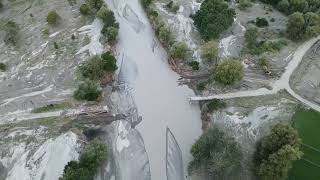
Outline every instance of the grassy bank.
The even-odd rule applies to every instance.
[[[289,177],[290,180],[306,180],[304,179],[313,180],[320,180],[320,143],[319,139],[320,133],[320,113],[312,110],[307,110],[299,109],[295,114],[293,118],[294,127],[298,130],[303,143],[302,151],[303,149],[304,154],[301,160],[297,161],[293,164],[293,168],[290,170]]]

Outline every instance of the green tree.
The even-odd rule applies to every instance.
[[[57,13],[56,11],[50,11],[47,16],[47,20],[48,24],[52,25],[56,25],[60,22],[59,21],[61,18]]]
[[[196,26],[199,31],[202,38],[207,41],[212,39],[216,39],[219,38],[220,34],[227,29],[232,25],[234,21],[235,13],[234,9],[229,8],[228,4],[222,0],[205,0],[202,4],[200,9],[193,17],[195,26]]]
[[[212,40],[207,42],[201,47],[201,57],[210,62],[217,63],[218,59],[219,48],[218,47],[218,43]]]
[[[75,91],[73,95],[75,99],[79,100],[96,101],[98,100],[102,93],[102,90],[101,92],[100,88],[97,83],[94,82],[89,80],[85,80],[84,82],[79,85],[77,90]]]
[[[297,131],[288,125],[281,124],[277,124],[271,129],[271,133],[267,136],[263,138],[258,142],[257,149],[255,156],[256,171],[259,176],[267,180],[271,179],[276,180],[284,180],[287,178],[287,174],[289,170],[292,166],[292,162],[301,158],[302,154],[303,154],[300,149],[301,143],[301,139],[300,139]]]
[[[256,23],[256,26],[260,27],[264,27],[269,26],[268,20],[264,18],[257,17],[256,20],[255,25]]]
[[[226,85],[231,85],[237,82],[242,80],[244,75],[244,70],[243,66],[239,60],[224,60],[217,66],[215,74],[215,79],[220,83]]]
[[[212,178],[218,179],[222,179],[231,175],[235,170],[239,168],[242,157],[242,153],[239,146],[232,137],[229,136],[222,131],[217,128],[210,129],[201,136],[191,148],[191,154],[193,155],[193,159],[190,163],[188,168],[189,174],[198,174]]]
[[[75,161],[71,161],[65,166],[63,176],[58,180],[94,180],[94,178],[99,168],[105,160],[107,160],[108,155],[107,146],[101,142],[96,140],[86,146],[84,151],[81,155],[79,161],[80,162]]]
[[[174,44],[173,45],[170,50],[170,56],[174,59],[178,59],[185,60],[188,56],[189,50],[190,52],[188,45],[184,42],[177,42]]]
[[[152,0],[141,0],[142,6],[145,8],[149,7],[149,6],[152,2]]]
[[[0,65],[0,71],[6,71],[7,67],[5,64],[1,62]]]

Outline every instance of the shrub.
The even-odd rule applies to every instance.
[[[19,31],[19,27],[16,23],[12,21],[8,21],[5,25],[4,27],[5,35],[4,42],[7,44],[16,45],[17,41],[18,31]]]
[[[2,9],[4,5],[3,4],[0,0],[0,9]]]
[[[215,39],[219,38],[220,34],[227,29],[232,25],[234,21],[235,13],[234,9],[229,8],[228,4],[222,0],[205,0],[201,5],[200,10],[196,12],[196,13],[193,17],[195,26],[196,26],[199,31],[202,38],[207,41],[213,39]]]
[[[300,139],[297,131],[291,127],[287,125],[281,124],[277,124],[271,129],[271,133],[267,136],[263,138],[259,141],[257,145],[257,149],[255,153],[255,158],[256,170],[257,174],[264,179],[269,179],[284,180],[287,178],[287,174],[289,170],[292,166],[292,162],[301,158],[302,154],[300,149],[301,143],[301,139]]]
[[[170,50],[170,56],[174,59],[181,59],[183,60],[187,58],[189,52],[189,48],[187,44],[184,42],[178,42],[174,44],[173,45]]]
[[[79,85],[77,90],[75,91],[73,95],[75,99],[79,100],[96,101],[98,100],[102,93],[98,84],[92,81],[87,80],[85,81]]]
[[[189,163],[188,172],[191,174],[199,174],[209,178],[207,179],[227,179],[235,170],[239,168],[242,157],[242,153],[239,146],[234,139],[226,134],[222,131],[217,128],[211,128],[202,135],[191,148],[191,153],[194,159]]]
[[[191,66],[192,70],[197,71],[199,70],[199,62],[195,61],[192,61],[187,64],[190,66]]]
[[[98,80],[102,78],[107,72],[112,72],[116,70],[117,68],[116,61],[115,57],[112,56],[110,52],[106,52],[100,56],[96,56],[92,57],[89,61],[83,64],[79,67],[79,71],[81,74],[83,78],[87,78],[91,80]]]
[[[243,66],[240,61],[236,60],[224,60],[224,61],[220,63],[216,69],[215,75],[215,79],[220,83],[224,84],[225,85],[230,85],[242,80],[242,79],[244,75],[244,70]]]
[[[257,17],[255,22],[256,26],[260,27],[264,27],[269,26],[268,20],[264,18],[261,18]]]
[[[94,180],[96,174],[98,170],[104,161],[106,161],[108,156],[107,146],[101,142],[97,141],[95,141],[86,146],[86,147],[83,153],[81,154],[79,162],[75,161],[71,161],[65,166],[64,170],[63,175],[59,180]]]
[[[205,59],[210,62],[214,62],[216,63],[218,59],[219,48],[218,47],[218,43],[212,40],[207,42],[201,47],[201,57]]]
[[[252,49],[256,48],[258,35],[258,29],[256,27],[252,27],[252,26],[248,28],[245,33],[245,38],[246,46],[249,50]]]
[[[86,4],[82,4],[80,7],[80,13],[83,15],[87,15],[91,14],[91,12],[90,7]]]
[[[0,63],[0,71],[6,71],[7,67],[6,66],[4,63]]]
[[[239,0],[239,5],[238,6],[240,10],[245,10],[250,7],[252,7],[252,2],[251,4],[250,0]]]
[[[208,104],[207,102],[207,110],[210,114],[211,113],[217,110],[222,109],[226,107],[226,103],[224,101],[217,99],[213,99],[215,100],[211,100]]]
[[[57,25],[60,19],[60,17],[57,13],[56,11],[50,11],[47,16],[47,20],[48,24],[53,25]]]
[[[164,45],[168,47],[172,45],[173,41],[173,36],[171,30],[166,26],[164,25],[160,27],[159,30],[158,36],[160,41],[163,43],[164,43]]]

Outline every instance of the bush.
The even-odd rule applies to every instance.
[[[171,31],[168,27],[164,25],[165,26],[161,26],[159,29],[159,31],[158,35],[159,39],[164,45],[168,47],[172,45],[173,41],[173,36]]]
[[[4,29],[5,33],[4,42],[7,44],[16,45],[18,37],[19,26],[14,22],[13,21],[9,21],[5,24]]]
[[[239,5],[238,6],[240,10],[245,10],[250,7],[252,7],[252,2],[251,4],[250,0],[239,0]]]
[[[98,80],[102,78],[107,72],[114,72],[117,68],[116,61],[115,57],[112,56],[110,52],[106,52],[100,56],[96,56],[92,57],[89,61],[83,64],[79,67],[79,71],[81,74],[83,78],[87,78],[91,80]]]
[[[218,47],[218,43],[212,40],[207,42],[201,47],[201,57],[205,59],[210,62],[214,62],[216,63],[218,59],[219,48]]]
[[[264,56],[263,58],[260,58],[259,61],[259,65],[263,71],[264,70],[266,72],[267,72],[270,66],[268,59],[267,60]]]
[[[73,95],[75,99],[79,100],[96,101],[98,100],[102,93],[98,84],[92,81],[87,80],[85,81],[79,85],[77,90],[75,91]]]
[[[242,154],[239,146],[234,139],[235,138],[230,137],[222,131],[217,128],[212,128],[214,129],[210,129],[201,136],[191,148],[191,153],[194,159],[190,163],[187,171],[191,174],[199,174],[209,178],[207,179],[227,179],[235,170],[239,168],[241,159],[242,159]]]
[[[170,50],[170,56],[174,59],[180,59],[185,60],[187,57],[189,52],[189,48],[187,44],[184,42],[178,42],[174,44],[173,45]]]
[[[101,142],[97,141],[95,141],[86,146],[86,147],[83,153],[81,154],[79,162],[75,161],[71,161],[66,165],[64,169],[63,176],[58,179],[60,180],[94,180],[96,174],[98,170],[104,161],[106,161],[108,156],[107,146]]]
[[[239,81],[241,81],[244,75],[244,70],[243,66],[240,61],[236,60],[224,60],[224,61],[220,63],[216,69],[215,75],[215,79],[220,83],[226,85],[231,85]]]
[[[4,63],[0,63],[0,71],[6,71],[7,67],[6,66]]]
[[[60,17],[57,13],[56,11],[50,11],[47,16],[47,21],[49,25],[57,25],[60,19]]]
[[[4,6],[2,2],[0,0],[0,8],[1,10]]]
[[[207,106],[207,112],[211,113],[217,110],[222,109],[226,107],[226,103],[224,101],[217,99],[213,99],[215,100],[211,100],[208,104],[207,102],[206,108]]]
[[[187,64],[190,66],[191,66],[192,70],[197,71],[199,70],[199,62],[195,61],[192,61]]]
[[[199,31],[202,38],[207,41],[212,39],[216,39],[219,38],[220,34],[227,29],[232,25],[234,21],[235,13],[234,9],[229,8],[228,4],[222,0],[205,0],[201,5],[201,6],[200,10],[196,12],[196,13],[193,17],[195,26],[196,26]]]
[[[91,12],[90,7],[86,4],[82,4],[80,7],[80,13],[83,15],[87,15],[91,14]]]
[[[255,22],[256,26],[260,27],[264,27],[269,26],[268,20],[264,18],[261,18],[257,17]]]
[[[301,158],[302,154],[300,149],[301,143],[301,139],[300,139],[297,131],[291,127],[287,125],[281,124],[276,124],[272,129],[270,134],[259,141],[257,145],[257,150],[255,154],[255,158],[256,170],[257,174],[264,179],[286,180],[289,169],[292,167],[292,162]]]

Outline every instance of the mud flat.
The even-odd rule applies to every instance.
[[[298,94],[304,98],[308,99],[308,100],[317,104],[320,104],[320,50],[320,41],[318,41],[305,55],[300,65],[295,71],[292,76],[290,80],[290,83],[293,90]]]

